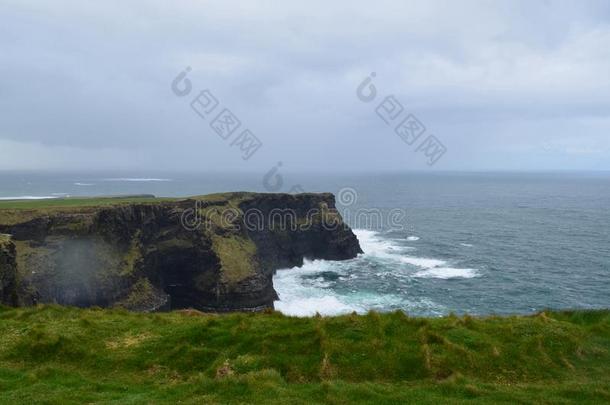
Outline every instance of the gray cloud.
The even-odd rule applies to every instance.
[[[436,169],[610,169],[610,5],[603,1],[527,1],[405,2],[401,1],[273,2],[269,1],[149,2],[21,1],[4,1],[0,8],[0,168],[132,168],[265,170],[281,159],[289,169],[426,169],[425,160],[406,145],[373,113],[374,106],[362,103],[355,96],[356,87],[369,72],[376,71],[375,85],[381,96],[392,94],[411,112],[415,113],[449,150]],[[172,95],[169,82],[186,66],[192,66],[190,77],[196,90],[208,88],[264,142],[262,150],[247,162],[189,109],[188,101]]]

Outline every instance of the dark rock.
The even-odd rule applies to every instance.
[[[15,246],[9,235],[0,234],[0,304],[4,305],[15,306],[19,305],[18,294],[18,280],[16,256],[16,251]]]
[[[335,207],[333,194],[278,194],[228,193],[181,200],[102,205],[93,207],[61,208],[31,212],[0,210],[0,232],[13,233],[13,238],[0,246],[0,285],[3,289],[0,298],[4,304],[14,305],[40,302],[79,306],[118,306],[137,311],[188,308],[210,311],[259,310],[271,307],[277,296],[272,284],[273,273],[278,269],[303,265],[304,259],[344,260],[355,257],[361,250],[355,235],[343,222]]]

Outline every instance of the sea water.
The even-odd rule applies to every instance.
[[[449,313],[490,314],[525,314],[547,309],[610,308],[610,173],[371,173],[367,174],[285,174],[283,192],[296,185],[306,191],[329,191],[338,195],[337,206],[356,233],[364,253],[353,259],[339,262],[318,260],[306,261],[303,267],[278,270],[273,280],[280,299],[274,304],[277,310],[294,316],[329,315],[354,312],[403,310],[415,316],[438,316]],[[228,191],[269,191],[261,175],[202,173],[52,173],[0,173],[0,198],[55,198],[65,196],[140,194],[154,194],[158,196],[183,196]],[[385,222],[393,211],[404,214],[399,226]],[[383,216],[383,221],[367,221],[361,212]],[[338,197],[348,190],[350,199]]]

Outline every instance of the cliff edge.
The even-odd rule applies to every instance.
[[[180,199],[90,199],[55,201],[34,206],[16,203],[0,205],[0,235],[0,260],[0,303],[13,306],[46,303],[79,306],[122,307],[137,311],[188,308],[211,311],[258,310],[271,307],[277,296],[272,284],[272,277],[276,269],[303,265],[304,259],[344,260],[355,257],[361,250],[357,239],[336,210],[334,196],[328,193],[291,195],[286,194],[226,193]]]

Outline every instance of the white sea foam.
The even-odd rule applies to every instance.
[[[317,313],[321,315],[329,316],[355,312],[362,312],[363,309],[348,305],[342,302],[335,296],[328,295],[320,297],[301,297],[284,300],[275,301],[274,306],[275,309],[287,315],[303,317],[315,315]]]
[[[460,243],[461,246],[466,247],[473,247],[473,245],[468,243]]]
[[[409,236],[405,239],[408,241],[416,241],[420,240],[420,237],[416,236]]]
[[[441,279],[464,278],[471,278],[478,277],[478,273],[476,269],[470,269],[466,268],[464,269],[445,267],[434,267],[431,268],[416,272],[413,277],[424,278],[436,278]]]
[[[92,186],[95,184],[89,183],[85,183],[78,182],[74,183],[74,185],[79,186]]]
[[[273,279],[274,287],[280,298],[274,303],[275,309],[290,316],[336,315],[354,312],[361,313],[371,310],[388,310],[398,308],[419,313],[440,314],[446,312],[444,308],[426,298],[411,299],[398,284],[392,293],[373,290],[375,287],[358,287],[369,278],[386,283],[392,283],[396,280],[416,277],[420,278],[466,278],[478,276],[475,269],[455,269],[450,267],[446,261],[432,258],[416,257],[405,254],[407,247],[401,245],[401,241],[385,238],[375,231],[356,229],[354,231],[364,252],[355,259],[344,261],[327,261],[323,260],[305,261],[303,267],[278,270]],[[331,273],[336,275],[336,279],[329,280],[323,273]]]
[[[446,262],[442,260],[427,258],[404,256],[400,258],[401,262],[409,264],[415,266],[425,268],[431,268],[441,266],[446,264]]]
[[[383,239],[378,232],[360,229],[355,229],[354,231],[360,243],[360,245],[365,255],[371,256],[384,259],[399,261],[401,256],[401,252],[414,249],[415,248],[400,245],[395,242],[397,241],[390,239]]]
[[[274,278],[274,286],[280,298],[274,302],[274,308],[287,315],[302,317],[312,316],[317,313],[324,316],[331,316],[345,314],[354,312],[362,314],[370,310],[376,310],[383,311],[391,308],[417,312],[424,312],[430,314],[439,315],[446,312],[444,308],[426,298],[414,300],[408,300],[404,295],[363,292],[355,289],[347,292],[338,293],[331,289],[318,289],[312,288],[304,283],[301,277],[296,274],[301,269],[296,268],[279,270]]]
[[[328,284],[322,281],[320,277],[313,279],[306,279],[306,277],[317,274],[335,267],[334,272],[341,272],[341,268],[337,266],[337,262],[332,262],[321,260],[306,261],[301,268],[295,268],[278,270],[273,279],[273,283],[280,299],[274,303],[275,309],[285,314],[295,316],[312,316],[318,313],[322,315],[334,315],[364,310],[362,308],[348,304],[338,295],[331,290],[327,289]]]
[[[384,258],[407,264],[423,269],[414,274],[413,277],[446,279],[451,278],[470,278],[478,276],[478,272],[474,269],[462,269],[447,267],[447,261],[438,259],[405,255],[395,252],[401,250],[401,247],[396,245],[391,239],[382,239],[377,232],[366,230],[354,230],[360,242],[365,255],[370,255]]]
[[[13,197],[0,197],[0,200],[36,200],[51,199],[55,199],[59,197],[57,196],[17,196]]]
[[[380,238],[378,233],[374,231],[359,229],[355,229],[354,232],[357,237],[360,244],[365,254],[369,254],[373,255],[378,254],[386,254],[388,249],[396,247],[388,238],[384,240]]]
[[[319,260],[305,260],[302,267],[296,267],[290,270],[292,274],[297,274],[297,273],[301,276],[309,276],[318,274],[327,271],[331,271],[340,274],[344,273],[344,267],[342,266],[342,262],[335,261]]]
[[[168,182],[172,181],[171,179],[157,178],[106,178],[102,180],[104,181],[113,182]]]

